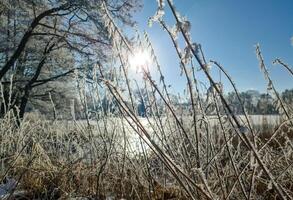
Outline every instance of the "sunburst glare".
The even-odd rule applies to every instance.
[[[149,64],[151,63],[151,57],[149,53],[145,50],[137,50],[134,54],[130,54],[128,60],[129,58],[129,63],[131,68],[134,69],[139,70],[143,69],[147,69]]]

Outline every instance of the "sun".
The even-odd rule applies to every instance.
[[[133,53],[134,54],[129,55],[129,63],[132,69],[137,69],[135,70],[142,69],[147,69],[148,66],[151,62],[151,57],[149,53],[145,50],[138,50]]]

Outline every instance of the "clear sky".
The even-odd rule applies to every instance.
[[[293,88],[293,78],[285,70],[279,66],[272,65],[273,60],[278,57],[293,66],[293,47],[290,40],[293,35],[293,0],[174,0],[175,6],[180,13],[188,18],[192,25],[191,30],[193,41],[201,44],[204,50],[207,59],[212,59],[218,61],[228,72],[233,78],[240,91],[251,89],[256,89],[262,92],[266,91],[266,86],[255,55],[255,44],[260,43],[265,61],[275,83],[276,89],[281,90],[288,88]],[[185,84],[185,79],[179,76],[179,62],[171,42],[166,33],[156,23],[151,27],[147,26],[148,18],[155,13],[157,4],[156,0],[144,0],[144,6],[142,10],[135,14],[135,18],[141,31],[146,30],[150,36],[152,42],[164,72],[167,83],[172,85],[174,92],[181,91]],[[174,24],[173,16],[170,13],[168,6],[166,6],[166,15],[164,18],[170,26]],[[226,91],[232,90],[226,81],[224,84]],[[198,78],[203,78],[200,74]]]

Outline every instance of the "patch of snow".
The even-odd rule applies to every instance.
[[[1,184],[0,187],[0,198],[6,197],[4,196],[7,195],[14,190],[17,185],[17,181],[14,179],[10,178],[6,178],[5,183]]]

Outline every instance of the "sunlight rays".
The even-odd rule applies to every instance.
[[[150,53],[145,50],[140,49],[136,51],[135,50],[134,54],[130,54],[128,57],[129,63],[131,68],[137,70],[147,69],[148,66],[151,62],[151,57]]]

